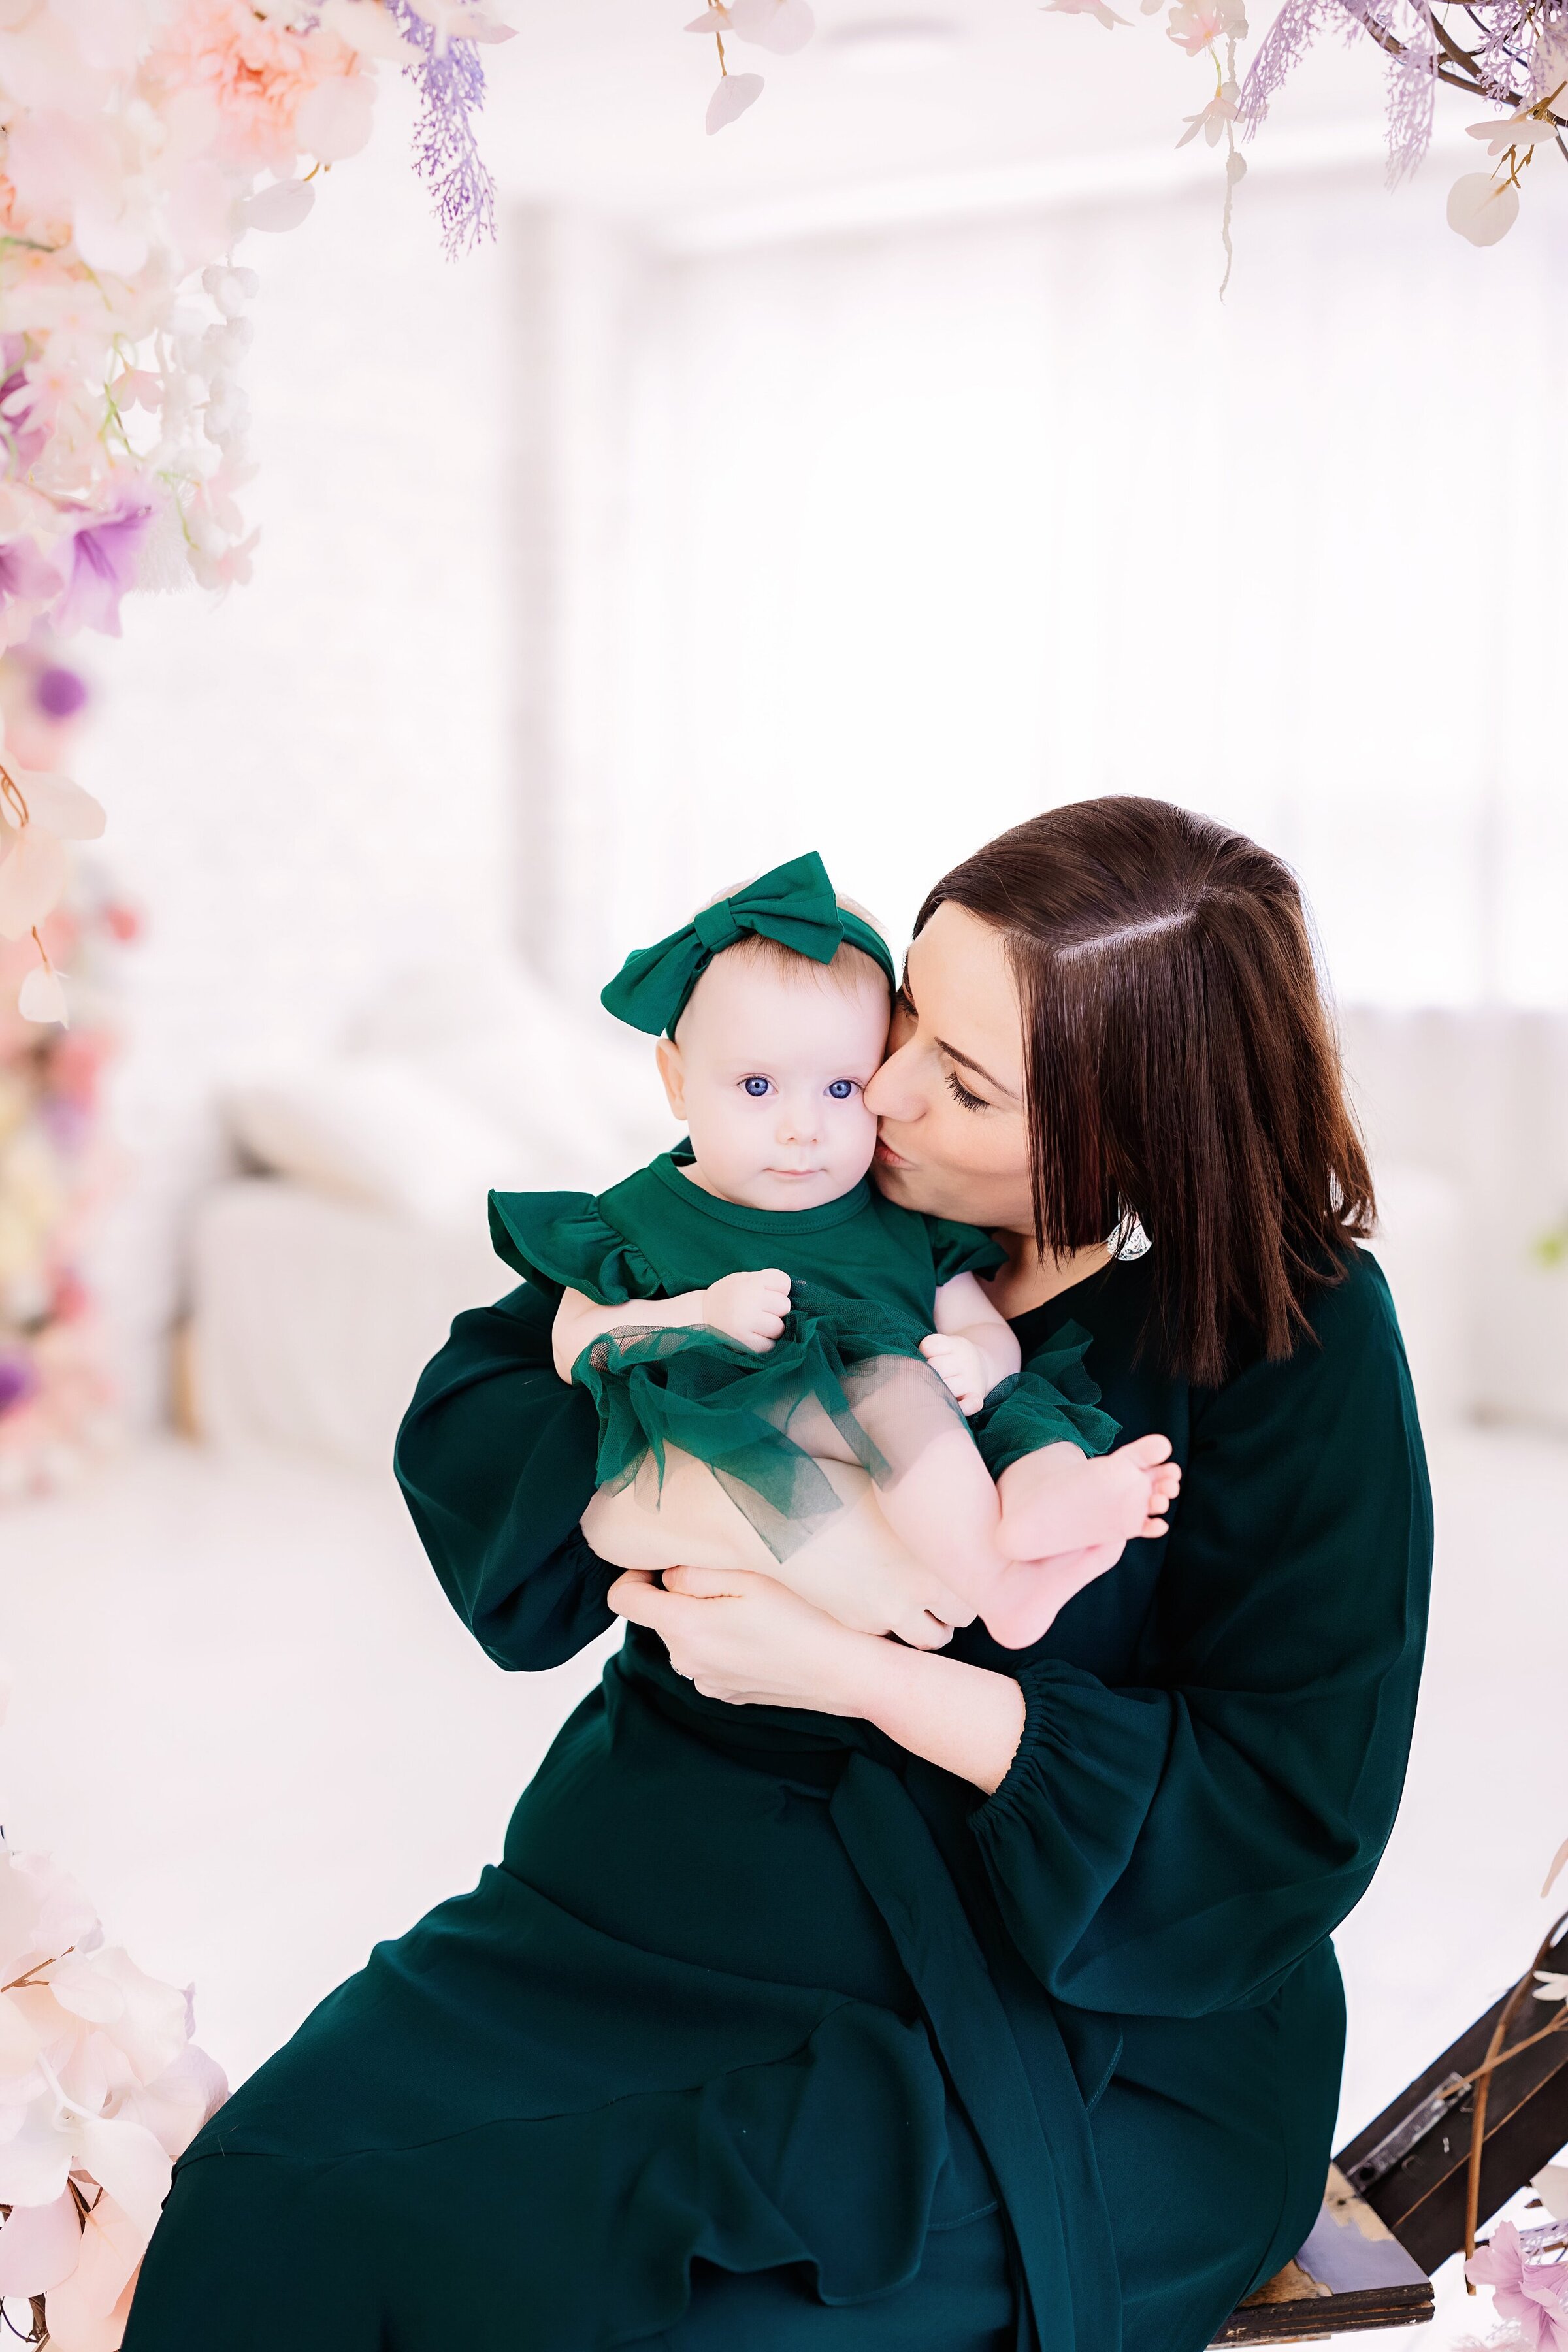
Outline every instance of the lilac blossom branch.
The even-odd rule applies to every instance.
[[[404,68],[419,89],[423,107],[415,135],[415,165],[432,188],[445,250],[454,259],[485,237],[495,238],[495,183],[479,151],[474,123],[485,98],[485,75],[475,41],[440,33],[408,0],[386,0],[406,40],[421,54]]]

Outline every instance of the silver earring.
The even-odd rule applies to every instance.
[[[1122,1218],[1108,1239],[1107,1245],[1116,1262],[1124,1262],[1137,1260],[1146,1255],[1152,1247],[1151,1241],[1135,1212],[1124,1212]]]

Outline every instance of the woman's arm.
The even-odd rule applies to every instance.
[[[629,1571],[610,1589],[609,1606],[631,1622],[650,1627],[667,1646],[673,1666],[704,1695],[736,1705],[763,1704],[869,1720],[902,1748],[990,1793],[1004,1780],[1025,1727],[1024,1694],[1012,1677],[848,1629],[767,1577],[679,1567],[666,1573],[662,1590],[653,1576]]]
[[[1015,1944],[1053,1994],[1082,2008],[1123,2013],[1192,2016],[1263,1997],[1341,1921],[1366,1888],[1393,1824],[1405,1770],[1421,1661],[1431,1554],[1430,1497],[1403,1349],[1380,1272],[1364,1260],[1314,1307],[1314,1330],[1286,1362],[1257,1365],[1209,1397],[1194,1396],[1187,1475],[1155,1600],[1127,1686],[1115,1687],[1058,1657],[1020,1661],[1026,1722],[1012,1770],[970,1825]]]
[[[489,1655],[506,1668],[536,1670],[552,1666],[574,1654],[615,1622],[605,1596],[617,1571],[593,1553],[577,1525],[594,1489],[599,1424],[591,1398],[557,1379],[550,1351],[553,1299],[527,1284],[496,1304],[458,1317],[447,1343],[426,1368],[398,1435],[394,1465],[414,1522],[449,1601]]]

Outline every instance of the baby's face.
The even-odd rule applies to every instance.
[[[889,992],[872,965],[857,956],[851,986],[808,969],[721,954],[705,971],[679,1023],[677,1040],[661,1042],[659,1060],[672,1109],[689,1128],[698,1181],[719,1198],[763,1210],[803,1210],[823,1205],[851,1191],[869,1168],[878,1124],[864,1104],[863,1090],[882,1060],[889,1021]]]

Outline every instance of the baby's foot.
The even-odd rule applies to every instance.
[[[1006,1471],[1002,1483],[1003,1516],[999,1538],[1004,1551],[1016,1559],[1040,1560],[1047,1556],[1167,1533],[1166,1511],[1179,1490],[1181,1474],[1166,1438],[1152,1434],[1100,1456],[1089,1458],[1068,1444],[1055,1444],[1025,1458]]]
[[[992,1638],[1004,1649],[1024,1649],[1041,1640],[1063,1607],[1084,1586],[1116,1564],[1125,1546],[1118,1539],[1040,1559],[1013,1561],[1003,1570],[982,1611],[982,1619]]]

